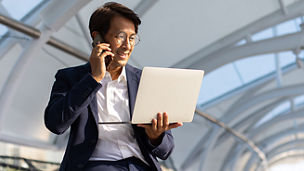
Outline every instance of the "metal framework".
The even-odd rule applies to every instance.
[[[284,8],[289,11],[287,15],[282,14],[282,11],[277,11],[253,23],[246,26],[246,27],[242,28],[227,36],[217,41],[187,57],[173,65],[173,67],[190,68],[199,68],[197,69],[203,68],[207,73],[216,68],[208,64],[211,59],[216,61],[212,62],[220,66],[221,66],[225,63],[234,61],[233,60],[227,61],[223,61],[222,62],[223,58],[210,59],[209,57],[213,56],[214,57],[213,53],[217,53],[219,50],[224,51],[231,48],[235,44],[239,41],[257,32],[286,21],[303,15],[304,3],[303,1],[298,1],[289,6]],[[245,55],[241,57],[246,57]]]
[[[258,110],[251,113],[245,118],[236,123],[232,128],[236,130],[238,130],[245,133],[249,131],[256,123],[259,120],[267,113],[274,109],[277,106],[286,100],[286,98],[282,98],[273,102],[266,106],[259,109]],[[216,146],[221,145],[228,136],[226,132],[223,132],[219,137],[218,141],[216,145]]]
[[[0,170],[5,169],[20,171],[38,171],[47,169],[50,170],[54,170],[59,169],[59,163],[43,161],[39,160],[35,160],[22,157],[14,156],[5,156],[1,155],[0,158]],[[26,166],[24,165],[25,163],[26,165]]]
[[[263,162],[266,167],[267,165],[267,161],[266,157],[264,153],[254,142],[247,138],[243,135],[241,133],[237,132],[236,131],[232,129],[224,123],[216,119],[211,116],[200,111],[195,110],[197,111],[195,112],[202,116],[209,121],[225,129],[225,131],[229,132],[230,133],[237,138],[242,141],[247,145],[249,146],[249,148],[255,152]]]
[[[293,127],[282,133],[278,133],[272,136],[259,141],[255,139],[257,134],[264,130],[270,129],[278,123],[285,120],[292,120],[302,118],[304,110],[293,111],[289,114],[281,115],[261,125],[257,128],[254,128],[255,123],[263,117],[264,113],[267,113],[280,104],[288,99],[300,94],[304,94],[304,84],[300,84],[287,86],[283,86],[281,69],[277,59],[277,75],[278,87],[260,94],[256,93],[271,81],[273,81],[275,75],[268,78],[257,83],[252,84],[245,89],[247,92],[229,108],[219,121],[211,116],[201,112],[200,107],[196,108],[196,113],[203,117],[215,125],[203,136],[185,159],[180,168],[182,170],[186,169],[198,159],[200,162],[200,170],[207,170],[207,163],[210,161],[209,156],[216,147],[221,145],[227,138],[229,134],[236,138],[237,142],[233,143],[230,150],[226,155],[225,161],[222,163],[221,170],[232,170],[236,169],[237,160],[247,152],[252,152],[244,168],[248,170],[255,167],[258,169],[261,159],[265,164],[268,159],[271,159],[284,152],[294,149],[293,145],[298,144],[299,148],[303,147],[303,139],[298,139],[294,142],[285,142],[275,146],[274,142],[296,133]],[[303,31],[256,42],[251,41],[251,35],[257,32],[280,23],[303,15],[304,1],[298,1],[289,6],[285,6],[283,0],[278,0],[281,9],[258,21],[253,23],[218,41],[200,50],[178,62],[172,67],[193,68],[203,68],[207,73],[225,64],[255,55],[285,51],[291,51],[297,49],[302,48],[304,32]],[[71,17],[75,16],[88,43],[90,46],[90,38],[77,11],[90,1],[77,0],[72,2],[68,0],[54,0],[49,3],[42,13],[42,26],[37,29],[34,27],[15,20],[5,16],[0,15],[0,23],[5,25],[32,38],[27,44],[22,44],[24,50],[13,69],[11,71],[0,94],[0,124],[2,121],[2,116],[6,111],[11,102],[11,96],[19,85],[18,78],[22,77],[22,73],[26,68],[32,54],[36,53],[38,49],[47,44],[63,51],[82,60],[87,61],[89,55],[64,43],[59,40],[52,37],[53,32],[61,28]],[[63,144],[67,137],[59,139],[54,139],[54,145],[36,141],[25,141],[21,138],[12,137],[1,133],[1,126],[0,128],[0,140],[2,141],[42,148],[47,149],[56,149]],[[141,0],[134,9],[142,17],[158,0],[148,1]],[[239,117],[253,106],[256,106],[262,103],[266,103],[261,107],[237,122],[233,122],[233,118]],[[237,46],[234,44],[243,39],[248,41],[243,45]],[[170,166],[175,167],[174,159],[170,158]],[[217,103],[213,103],[206,107],[212,107]],[[297,126],[295,128],[302,129],[303,125]],[[130,59],[136,64],[139,65],[134,59]],[[58,9],[59,4],[64,8]],[[228,98],[237,94],[231,94]],[[267,144],[267,148],[262,144]],[[12,43],[7,45],[11,47]]]
[[[275,53],[285,51],[292,51],[298,48],[303,48],[303,43],[301,38],[304,34],[302,30],[301,32],[285,35],[255,42],[247,43],[247,44],[231,48],[223,49],[219,50],[211,55],[206,56],[196,63],[191,66],[191,68],[204,68],[208,72],[209,72],[223,65],[242,59],[252,56],[264,54]],[[217,60],[220,59],[220,62]],[[205,63],[208,62],[208,65]]]
[[[255,95],[247,101],[243,101],[243,104],[239,105],[241,107],[237,108],[234,108],[232,112],[231,110],[230,113],[225,114],[223,118],[222,119],[224,123],[229,123],[233,118],[247,110],[251,107],[268,100],[271,99],[293,96],[298,94],[302,94],[304,93],[303,84],[299,84],[301,85],[293,85],[275,89],[271,90],[268,92],[263,92],[263,93],[259,95]],[[204,170],[203,167],[205,166],[204,163],[207,162],[208,158],[206,157],[211,151],[215,146],[216,142],[218,141],[219,135],[225,132],[217,127],[214,127],[210,136],[208,140],[206,142],[205,140],[206,147],[202,154],[203,158],[202,162],[201,163],[201,169]]]
[[[40,49],[41,49],[44,44],[49,41],[53,30],[59,29],[71,16],[75,15],[76,11],[83,7],[88,1],[84,2],[79,0],[72,3],[67,0],[59,1],[61,0],[57,0],[52,2],[52,4],[49,4],[47,10],[52,10],[56,9],[58,15],[50,16],[49,17],[48,12],[43,13],[48,17],[45,17],[44,23],[41,27],[41,32],[36,29],[30,27],[15,20],[2,16],[1,19],[2,23],[4,23],[8,25],[19,29],[32,36],[37,39],[32,39],[24,49],[23,53],[22,53],[12,69],[2,89],[0,96],[0,122],[3,122],[3,117],[4,113],[7,113],[7,109],[10,105],[12,100],[12,94],[14,94],[18,85],[19,85],[20,81],[18,78],[22,77],[24,72],[23,72],[26,68],[29,62],[31,57]],[[57,42],[51,39],[50,44],[60,47],[60,42]],[[59,9],[56,7],[61,4],[61,5],[65,5],[65,8]],[[62,18],[59,14],[67,16]],[[1,139],[6,139],[6,137],[2,137]],[[0,124],[2,126],[4,124]],[[1,126],[0,130],[1,132]],[[14,139],[17,140],[17,138]]]
[[[304,111],[303,109],[298,111],[279,115],[271,120],[267,122],[266,122],[257,128],[253,130],[252,130],[246,134],[245,135],[249,138],[253,140],[255,140],[255,137],[259,134],[268,130],[277,125],[275,124],[281,123],[284,121],[300,119],[304,119],[303,113]],[[228,167],[226,165],[236,166],[236,160],[241,157],[241,156],[244,152],[245,148],[245,146],[241,144],[238,144],[235,148],[231,148],[235,150],[231,150],[226,156],[226,160],[224,161],[230,161],[226,163],[228,164],[223,163],[222,168]],[[265,146],[263,149],[265,150]],[[234,168],[230,169],[233,170]]]
[[[294,130],[294,128],[290,128],[286,130],[275,134],[264,139],[259,141],[258,143],[261,144],[268,144],[270,147],[273,143],[281,141],[279,140],[282,139],[286,138],[293,136]],[[256,161],[256,156],[252,155],[248,161],[245,166],[245,170],[246,169],[252,168],[252,166]],[[304,129],[304,124],[302,124],[297,127],[300,129]],[[273,162],[273,159],[269,158],[270,162],[272,160]],[[287,142],[282,142],[285,143],[291,142],[289,141]],[[270,151],[272,150],[267,150]],[[268,152],[267,155],[268,157]],[[271,156],[274,157],[276,156]]]
[[[0,23],[5,25],[13,29],[29,36],[35,39],[37,39],[41,38],[42,34],[41,31],[33,27],[22,23],[16,20],[0,14]],[[50,37],[46,43],[52,46],[80,59],[87,62],[89,54],[85,54],[85,53],[77,49],[72,47],[65,43],[51,36]]]
[[[26,67],[30,57],[40,49],[45,43],[53,47],[69,54],[83,61],[88,61],[89,54],[87,54],[55,38],[51,36],[53,32],[58,30],[72,17],[79,13],[76,12],[91,1],[84,1],[78,0],[71,3],[69,0],[59,0],[49,1],[47,0],[42,4],[38,6],[44,10],[35,9],[41,13],[42,23],[39,29],[9,17],[0,14],[0,23],[14,30],[19,34],[24,34],[33,39],[24,46],[24,52],[20,56],[18,60],[8,77],[0,94],[0,122],[2,121],[3,115],[6,111],[10,103],[13,94],[18,84],[18,78],[22,76],[22,72]],[[62,147],[62,141],[64,141],[68,138],[64,136],[64,140],[60,140],[61,143],[57,144],[45,144],[42,142],[33,142],[5,135],[1,133],[1,123],[0,126],[0,140],[17,144],[49,149]],[[139,15],[142,16],[158,1],[154,0],[152,1],[141,1],[135,8]],[[85,29],[82,27],[83,23],[78,16],[78,21],[82,29]],[[10,41],[11,42],[5,46],[10,47],[16,42]],[[34,24],[39,23],[36,17]],[[62,6],[63,8],[58,9],[58,6]],[[82,30],[84,35],[88,34]],[[47,7],[43,5],[47,3]],[[7,53],[4,50],[3,53]]]

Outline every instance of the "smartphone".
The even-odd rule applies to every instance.
[[[102,38],[100,34],[97,34],[93,41],[92,46],[94,47],[99,44],[101,43],[105,43],[104,39]],[[106,66],[108,66],[112,59],[112,57],[110,56],[106,56],[105,58],[105,62]]]

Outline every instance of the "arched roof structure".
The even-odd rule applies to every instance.
[[[175,150],[169,159],[161,162],[165,167],[177,170],[212,170],[216,171],[245,170],[264,170],[283,160],[292,158],[303,159],[304,143],[304,115],[303,111],[304,97],[304,61],[303,44],[304,2],[300,0],[249,0],[211,1],[193,0],[189,1],[175,0],[128,0],[119,2],[136,11],[141,18],[142,24],[139,28],[140,43],[135,49],[129,63],[137,67],[153,66],[198,69],[205,70],[206,75],[203,81],[194,119],[192,123],[185,123],[183,127],[173,131],[176,145]],[[58,69],[83,63],[88,60],[91,48],[91,40],[88,29],[88,19],[93,11],[107,1],[101,0],[28,0],[24,1],[10,0],[1,0],[0,5],[0,78],[0,155],[12,155],[57,162],[61,161],[68,135],[55,136],[44,127],[43,115],[49,96],[55,73]]]

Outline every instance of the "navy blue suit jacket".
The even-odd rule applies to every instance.
[[[78,171],[82,170],[93,152],[98,139],[98,117],[96,93],[103,86],[94,80],[90,74],[91,70],[89,63],[83,65],[59,70],[56,75],[56,80],[54,83],[48,105],[46,109],[44,118],[46,127],[52,132],[56,134],[62,134],[69,128],[71,128],[68,142],[64,157],[60,167],[60,171]],[[166,131],[162,136],[162,140],[160,144],[156,146],[152,145],[146,134],[144,129],[136,126],[137,125],[132,125],[137,142],[145,159],[154,170],[161,170],[156,157],[164,160],[169,156],[173,149],[174,145],[172,135],[170,131]],[[141,74],[141,70],[128,65],[125,66],[126,72],[128,89],[130,112],[131,118],[136,96]]]

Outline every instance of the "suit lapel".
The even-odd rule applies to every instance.
[[[96,96],[95,94],[90,104],[89,105],[95,120],[97,127],[98,125],[98,121],[99,121],[98,117],[98,113],[97,100]]]
[[[97,99],[95,94],[92,100],[89,105],[89,106],[91,110],[97,126],[98,126],[98,120],[99,122],[98,116],[98,112]],[[86,73],[91,73],[91,69],[89,61],[85,66],[86,68]]]
[[[130,118],[132,118],[133,111],[135,103],[138,87],[138,85],[139,81],[135,71],[132,67],[127,64],[125,67],[125,68],[127,79],[128,92],[129,100]],[[98,114],[97,99],[95,94],[90,104],[89,105],[93,115],[95,119],[96,124],[98,125]],[[85,66],[87,71],[85,71],[91,73],[91,68],[89,63],[88,62]]]
[[[137,93],[139,80],[138,79],[136,75],[136,73],[133,68],[128,65],[127,64],[125,70],[126,68],[127,83],[128,89],[129,101],[130,117],[132,120],[132,116],[135,102]]]

